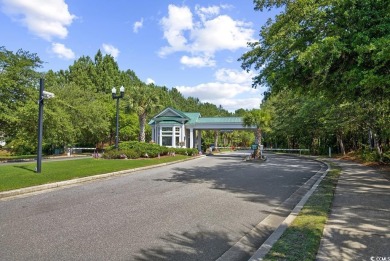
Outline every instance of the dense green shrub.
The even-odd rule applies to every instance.
[[[106,151],[102,156],[102,158],[107,159],[120,159],[122,154],[122,152],[121,151],[113,150],[108,150],[110,151]]]
[[[198,154],[198,150],[194,148],[190,149],[192,148],[174,148],[173,151],[177,154],[184,155],[193,156]]]
[[[121,150],[117,151],[114,146],[110,146],[106,151],[103,156],[103,158],[110,159],[116,159],[123,158],[123,155],[126,155],[127,158],[132,159],[143,157],[148,158],[154,158],[160,156],[176,154],[194,156],[198,154],[198,150],[194,148],[193,149],[187,148],[170,148],[153,143],[148,143],[132,141],[124,142],[120,143],[120,149]]]
[[[383,162],[386,163],[390,163],[390,152],[386,152],[388,153],[384,153],[383,156]]]
[[[141,157],[141,153],[137,150],[131,149],[127,149],[125,150],[121,150],[122,154],[127,155],[125,156],[129,159],[136,159]]]

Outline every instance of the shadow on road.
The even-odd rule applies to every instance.
[[[339,179],[331,212],[325,228],[317,260],[327,260],[337,258],[345,260],[374,260],[389,257],[390,253],[389,247],[390,243],[390,210],[389,212],[390,185],[389,181],[384,178],[381,172],[376,169],[358,164],[354,162],[344,161],[333,161],[342,168],[342,173]]]
[[[211,189],[221,190],[228,193],[233,193],[235,197],[253,203],[259,203],[271,207],[260,211],[267,217],[269,222],[262,224],[243,225],[241,233],[243,239],[241,243],[234,242],[225,232],[220,232],[201,230],[197,233],[169,234],[161,238],[165,242],[163,246],[152,247],[148,249],[143,249],[135,260],[215,260],[224,253],[214,253],[215,249],[225,249],[225,252],[230,248],[228,254],[233,253],[234,260],[247,260],[269,236],[289,213],[294,206],[298,203],[301,197],[308,189],[298,189],[309,179],[320,170],[320,164],[296,158],[284,157],[273,157],[264,164],[243,161],[245,154],[219,154],[211,156],[215,161],[206,161],[191,167],[174,167],[169,178],[153,179],[159,182],[176,182],[186,184],[199,184],[204,185]],[[220,245],[213,250],[210,246],[214,245]]]
[[[231,248],[229,244],[230,240],[227,234],[223,232],[213,232],[202,230],[196,233],[169,234],[161,238],[165,244],[164,246],[147,249],[141,249],[140,253],[134,257],[136,261],[146,261],[153,260],[157,261],[162,260],[215,260],[224,253],[217,253],[209,247],[214,245],[216,249],[226,249]]]
[[[240,154],[231,155],[227,154],[221,154],[216,156],[211,156],[218,158],[218,163],[208,166],[196,166],[189,168],[174,168],[172,176],[164,179],[155,179],[155,181],[178,182],[187,184],[196,183],[200,184],[205,183],[212,189],[217,189],[236,194],[238,197],[251,202],[266,203],[276,207],[287,198],[318,171],[320,167],[319,163],[314,163],[308,167],[307,162],[304,164],[301,159],[287,158],[270,159],[265,163],[261,164],[243,161]]]

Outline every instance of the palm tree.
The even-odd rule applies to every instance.
[[[263,109],[252,109],[245,114],[243,118],[243,122],[246,127],[254,126],[256,127],[255,138],[255,143],[259,145],[258,146],[255,153],[255,158],[259,158],[261,156],[262,158],[262,155],[260,155],[260,148],[262,137],[262,132],[265,131],[269,130],[270,120],[271,122],[271,116],[269,112],[267,110]]]
[[[140,128],[139,137],[139,142],[145,142],[145,133],[146,121],[149,114],[153,112],[160,107],[159,100],[159,96],[157,92],[156,87],[152,84],[148,85],[142,84],[132,88],[132,92],[130,96],[131,101],[133,110],[137,113],[139,121]]]

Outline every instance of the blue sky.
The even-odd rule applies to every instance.
[[[246,42],[258,40],[259,30],[268,18],[274,17],[275,12],[255,12],[252,0],[171,1],[83,0],[0,0],[0,25],[1,45],[12,51],[21,49],[37,54],[45,62],[43,70],[54,70],[67,69],[78,57],[87,56],[93,57],[99,49],[106,54],[111,54],[116,60],[121,70],[132,69],[142,81],[170,88],[175,87],[185,96],[197,97],[203,102],[209,102],[233,112],[238,108],[250,109],[259,107],[264,88],[251,89],[251,78],[256,72],[244,72],[237,60],[247,49]]]

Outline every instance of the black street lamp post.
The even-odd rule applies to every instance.
[[[38,123],[38,142],[37,159],[37,163],[36,172],[41,174],[42,156],[42,146],[43,126],[43,113],[44,99],[48,99],[53,98],[56,96],[52,93],[44,91],[44,79],[41,78],[40,81],[39,99],[38,102],[39,106]]]
[[[124,97],[124,91],[125,89],[122,85],[120,88],[120,95],[116,95],[117,91],[115,87],[112,88],[112,98],[117,100],[116,105],[116,132],[115,143],[115,147],[118,151],[119,145],[118,147],[119,139],[119,99]]]

